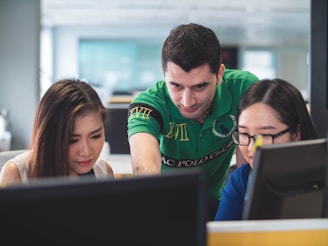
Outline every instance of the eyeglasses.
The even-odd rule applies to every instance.
[[[262,134],[250,135],[247,133],[243,133],[237,132],[237,131],[232,133],[232,137],[235,144],[243,146],[248,146],[252,138],[255,143],[257,137],[261,135],[263,144],[274,144],[274,139],[290,131],[290,129],[288,128],[284,130],[275,134]]]

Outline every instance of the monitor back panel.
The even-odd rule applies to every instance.
[[[326,158],[326,139],[317,139],[315,140],[310,140],[294,142],[283,144],[265,145],[258,148],[255,158],[254,167],[250,176],[244,206],[243,219],[278,219],[301,218],[318,218],[323,217],[323,213],[324,207],[323,203],[325,186]]]
[[[1,240],[24,245],[189,245],[206,246],[206,201],[207,191],[205,177],[199,173],[187,173],[189,174],[165,175],[129,178],[117,180],[82,180],[78,182],[65,181],[57,182],[43,182],[39,184],[22,187],[0,189],[0,215],[1,221],[0,226]]]

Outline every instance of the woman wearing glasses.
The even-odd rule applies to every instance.
[[[238,145],[241,152],[247,162],[232,172],[223,191],[221,200],[214,220],[240,220],[242,217],[242,210],[247,187],[248,178],[253,166],[254,158],[254,145],[257,138],[261,137],[262,144],[268,144],[283,143],[317,138],[317,134],[303,98],[298,89],[288,82],[280,79],[276,79],[270,80],[266,79],[253,84],[244,94],[239,104],[238,113],[238,128],[233,134],[233,140]]]

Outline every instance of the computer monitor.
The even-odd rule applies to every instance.
[[[243,219],[247,220],[254,219],[280,219],[303,218],[319,218],[324,217],[324,199],[326,163],[327,143],[326,139],[316,139],[314,140],[306,140],[281,144],[265,145],[259,147],[256,153],[254,163],[254,167],[250,175],[243,210]]]
[[[127,129],[128,111],[129,104],[125,103],[113,103],[108,105],[109,118],[105,126],[105,141],[109,142],[110,150],[110,154],[130,154],[130,149],[128,139]]]
[[[207,187],[205,175],[200,172],[180,172],[175,174],[171,173],[158,175],[117,179],[102,179],[98,180],[86,178],[77,181],[65,179],[48,179],[22,186],[9,187],[0,189],[0,233],[2,241],[15,245],[153,245],[171,245],[206,246],[206,219]]]
[[[326,146],[326,162],[325,179],[325,183],[324,194],[323,207],[324,205],[323,212],[323,217],[328,218],[328,143]],[[327,135],[327,142],[328,140],[328,133]]]

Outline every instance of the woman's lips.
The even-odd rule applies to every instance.
[[[77,162],[79,166],[86,167],[86,166],[90,166],[92,162],[92,160],[86,160],[84,161],[79,161]]]

